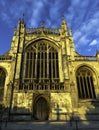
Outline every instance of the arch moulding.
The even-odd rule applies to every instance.
[[[5,73],[7,77],[8,73],[5,67],[4,67],[0,65],[0,67]]]
[[[26,43],[25,44],[24,48],[26,48],[31,44],[41,40],[44,40],[49,42],[52,43],[53,46],[58,50],[61,46],[58,41],[56,41],[50,38],[42,37],[37,38],[33,39]]]
[[[83,64],[78,65],[74,70],[76,75],[77,70],[81,67],[87,67],[93,72],[96,77],[97,77],[97,73],[96,69],[92,66],[88,64],[83,63]]]

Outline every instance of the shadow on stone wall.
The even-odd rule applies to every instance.
[[[98,94],[97,99],[90,101],[91,104],[90,104],[88,109],[87,110],[85,115],[86,119],[88,122],[87,123],[87,127],[91,128],[95,128],[99,129],[99,96]]]
[[[97,99],[89,100],[85,100],[85,101],[83,105],[82,104],[82,108],[84,104],[84,106],[85,106],[86,110],[85,108],[85,114],[83,114],[83,110],[82,109],[82,113],[78,114],[80,113],[78,112],[71,116],[70,120],[71,124],[72,127],[73,125],[76,130],[85,129],[94,129],[98,130],[99,128],[99,97],[98,95]],[[78,107],[79,109],[79,106]]]
[[[23,107],[19,107],[21,108],[15,106],[13,109],[13,111],[11,111],[9,120],[8,121],[6,117],[5,119],[5,114],[6,116],[7,112],[9,112],[9,108],[5,108],[4,109],[3,105],[1,110],[1,105],[0,107],[1,112],[0,110],[1,114],[2,113],[3,117],[3,121],[8,122],[24,122],[24,125],[27,125],[25,124],[32,122],[32,123],[35,122],[39,123],[34,125],[36,126],[34,127],[40,127],[38,128],[42,127],[42,130],[44,126],[46,128],[47,126],[54,128],[54,127],[59,128],[65,130],[63,129],[70,128],[75,130],[88,129],[97,128],[98,130],[99,126],[99,101],[97,96],[97,100],[87,101],[87,106],[86,113],[85,115],[81,115],[77,112],[78,113],[67,113],[66,117],[67,116],[70,117],[65,119],[67,120],[64,120],[64,121],[60,119],[61,113],[59,111],[60,109],[58,105],[57,106],[56,120],[37,120],[34,116],[32,112],[30,110]],[[81,116],[85,116],[84,120],[83,118],[82,120]],[[5,112],[3,113],[1,111],[5,109]],[[40,122],[44,122],[45,123],[40,123]],[[39,126],[36,125],[40,124],[39,125]],[[7,114],[9,115],[9,113]]]

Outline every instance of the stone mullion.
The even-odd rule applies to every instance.
[[[54,61],[55,71],[55,78],[59,77],[57,76],[57,72],[56,61],[57,60],[56,57],[56,53],[54,53],[55,59],[54,57]]]
[[[26,77],[28,80],[28,75],[29,71],[28,73],[29,63],[29,51],[28,53],[27,56],[28,54],[27,62],[27,66],[26,70],[27,68],[27,73]]]
[[[43,52],[43,80],[45,77],[45,52]]]
[[[27,53],[29,53],[28,64],[28,75],[27,77],[29,80],[30,76],[29,78],[30,70],[30,52]]]
[[[47,50],[45,53],[45,78],[47,78]]]
[[[25,77],[26,79],[28,76],[28,58],[26,56],[26,66]],[[27,53],[26,55],[28,55]]]
[[[43,70],[42,65],[42,52],[40,52],[40,81],[42,77],[42,68]],[[40,50],[41,50],[41,49],[40,48]]]
[[[83,87],[81,83],[82,77],[82,76],[79,77],[80,89],[82,97],[83,99]]]
[[[94,98],[92,86],[91,81],[91,77],[89,75],[89,81],[91,94],[92,98]]]
[[[34,63],[33,57],[33,55],[34,57],[33,52],[31,52],[32,54],[31,53],[32,57],[32,60],[31,58],[32,64],[31,70],[32,68],[31,73],[31,79],[33,82],[33,68],[34,70],[33,65],[34,64],[33,61]]]
[[[36,55],[35,66],[35,78],[37,78],[37,49],[36,51]]]
[[[35,61],[36,61],[35,57],[35,53],[33,53],[33,78],[35,78]]]
[[[88,85],[88,81],[86,76],[85,79],[85,80],[87,88],[88,98],[90,98],[90,95]]]
[[[53,81],[53,62],[52,51],[51,52],[51,78]]]
[[[27,60],[26,57],[27,57],[27,53],[25,53],[24,60],[24,65],[23,72],[22,81],[22,83],[25,77],[26,79],[26,64]]]
[[[78,85],[80,92],[80,97],[83,97],[82,92],[81,86],[82,87],[81,85],[80,78],[78,75],[78,79],[79,85]]]
[[[86,91],[84,81],[84,76],[82,76],[82,81],[84,93],[84,97],[86,98]]]
[[[47,48],[47,78],[49,78],[49,54],[48,45]]]
[[[96,98],[94,85],[93,78],[92,76],[90,77],[92,86],[93,94],[94,97],[92,98]]]
[[[30,81],[31,83],[32,75],[32,55],[31,57],[32,53],[31,55],[32,52],[30,52],[30,68],[29,72],[30,74],[29,75]]]
[[[56,52],[57,57],[56,55],[56,70],[57,78],[59,78],[59,63],[57,62],[59,62],[58,58],[58,54]]]
[[[57,58],[57,76],[59,79],[59,60]]]

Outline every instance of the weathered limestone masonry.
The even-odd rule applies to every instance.
[[[20,119],[29,120],[27,119],[36,120],[69,120],[70,118],[87,119],[89,118],[89,115],[97,115],[96,118],[98,118],[99,110],[99,52],[96,53],[96,56],[82,56],[75,51],[73,38],[71,29],[70,31],[67,26],[66,20],[63,18],[61,23],[60,28],[46,28],[43,23],[40,28],[26,28],[24,17],[18,21],[18,25],[16,29],[15,27],[13,38],[12,37],[11,49],[6,53],[0,57],[0,105],[5,108],[7,108],[9,112],[9,116],[13,114],[13,119]]]

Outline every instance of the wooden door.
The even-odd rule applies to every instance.
[[[36,101],[35,109],[36,111],[35,110],[36,118],[39,120],[47,120],[48,116],[48,108],[47,101],[43,98],[42,97],[40,98]]]

